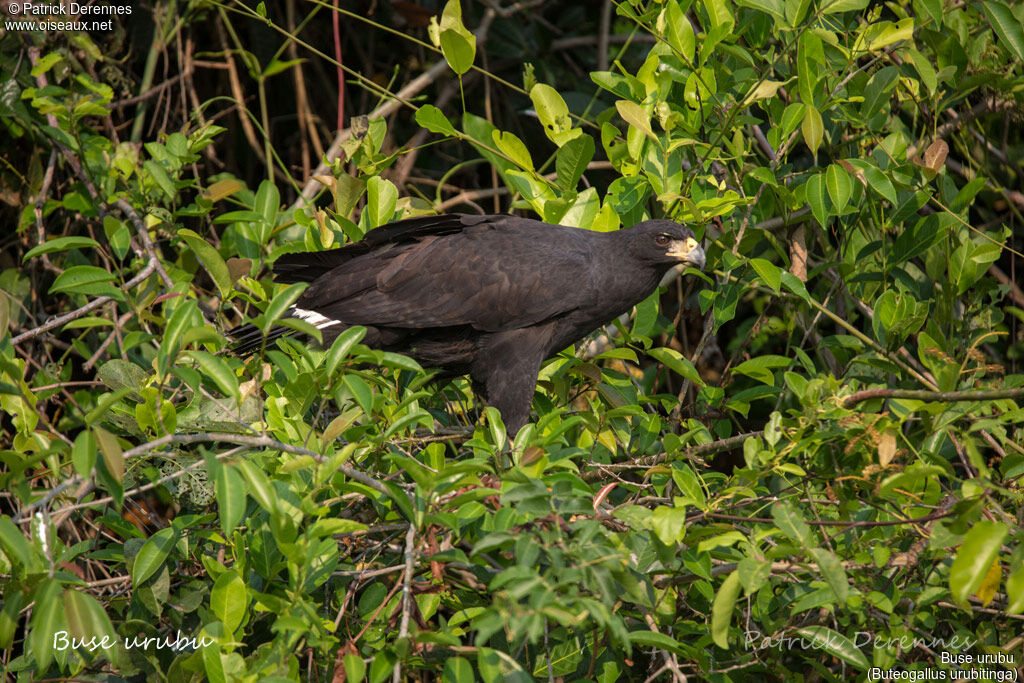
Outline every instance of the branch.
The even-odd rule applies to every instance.
[[[408,638],[410,616],[413,606],[411,586],[416,562],[415,543],[415,525],[410,522],[405,541],[405,562],[402,592],[402,614],[398,639]],[[401,680],[401,659],[395,662],[393,680],[397,683]]]
[[[930,402],[986,401],[994,400],[1024,398],[1024,388],[1009,389],[952,391],[943,392],[924,390],[874,389],[860,391],[846,397],[842,402],[843,407],[850,407],[860,402],[876,398],[895,399],[909,399]]]
[[[688,447],[680,452],[685,458],[702,458],[709,455],[741,446],[747,438],[762,436],[763,430],[744,433],[705,444]],[[606,465],[597,465],[596,468],[582,474],[583,481],[590,482],[600,480],[606,471],[624,469],[640,469],[653,466],[663,462],[668,458],[668,453],[661,453],[644,457],[631,462]]]
[[[203,432],[191,434],[174,434],[165,436],[124,451],[123,458],[127,460],[161,448],[172,443],[188,444],[206,442],[221,442],[257,448],[268,448],[296,454],[309,456],[319,463],[324,463],[329,459],[319,453],[302,447],[289,445],[264,435],[252,436],[228,433]],[[334,466],[346,476],[367,486],[388,497],[393,495],[382,483],[366,474],[344,464],[338,464]],[[50,491],[46,496],[24,507],[19,516],[19,520],[23,520],[29,516],[31,511],[48,501],[60,491]],[[55,488],[62,490],[83,481],[82,476],[75,476]]]
[[[110,296],[101,296],[75,310],[51,319],[39,327],[27,331],[13,338],[11,343],[16,345],[22,342],[35,337],[47,331],[63,325],[113,300]],[[156,270],[158,261],[152,258],[141,271],[124,285],[125,290],[132,288],[147,278]]]
[[[161,263],[154,244],[149,236],[147,227],[134,208],[128,201],[121,199],[117,201],[117,205],[128,217],[135,228],[146,254],[147,254],[154,263],[154,266],[168,290],[173,290],[174,284],[172,280],[163,267]]]
[[[264,435],[250,436],[228,433],[175,434],[166,436],[125,451],[122,456],[126,459],[155,450],[171,443],[187,444],[205,442],[222,442],[261,448],[268,448],[311,457],[320,463],[326,462],[327,458],[321,454],[308,449],[283,443]],[[347,465],[337,464],[337,469],[347,476],[389,497],[391,493],[384,485],[375,479]]]
[[[417,94],[435,81],[448,67],[447,61],[442,58],[426,71],[414,79],[385,102],[369,113],[366,117],[370,120],[390,116]],[[289,207],[289,211],[293,211],[306,205],[323,187],[315,177],[330,174],[330,164],[340,156],[342,145],[353,135],[351,126],[338,132],[326,153],[326,158],[319,164],[303,187],[299,198]],[[484,15],[478,28],[474,31],[478,44],[485,40],[495,14],[494,10],[488,10]]]

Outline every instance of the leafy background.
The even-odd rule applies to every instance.
[[[942,654],[971,654],[964,667],[1021,673],[1024,596],[1022,533],[1024,293],[1020,289],[1024,5],[979,1],[737,0],[565,3],[233,2],[139,2],[106,33],[7,31],[0,35],[3,233],[0,255],[0,543],[2,667],[9,679],[270,680],[825,680],[866,676],[868,668],[950,669]],[[402,216],[449,211],[510,212],[600,231],[666,216],[692,225],[708,250],[708,272],[680,280],[543,367],[532,423],[516,436],[476,403],[464,380],[441,386],[409,359],[364,348],[355,328],[324,350],[287,340],[248,360],[229,355],[224,330],[247,319],[269,328],[300,292],[271,282],[266,265],[286,250],[332,248]],[[54,634],[87,640],[87,647],[67,648]]]

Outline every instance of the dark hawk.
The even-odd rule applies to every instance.
[[[288,314],[319,327],[326,347],[346,328],[360,324],[368,329],[362,342],[370,347],[407,354],[425,367],[441,369],[443,379],[468,374],[477,393],[499,410],[508,429],[514,434],[527,422],[541,362],[624,313],[653,293],[662,281],[690,266],[701,270],[706,256],[689,228],[669,220],[648,220],[629,228],[606,233],[555,225],[509,215],[447,215],[410,218],[369,231],[362,240],[331,251],[282,254],[271,267],[276,281],[310,283]],[[248,324],[230,331],[236,353],[250,354],[267,342],[257,328]],[[268,341],[292,331],[278,326],[265,336]]]

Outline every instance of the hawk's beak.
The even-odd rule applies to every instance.
[[[684,240],[673,240],[670,245],[667,255],[674,258],[699,270],[703,269],[705,265],[705,254],[696,239],[689,237]]]

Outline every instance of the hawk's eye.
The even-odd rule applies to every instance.
[[[668,235],[662,234],[658,234],[655,239],[656,243],[660,246],[666,246],[670,243],[671,239]]]

